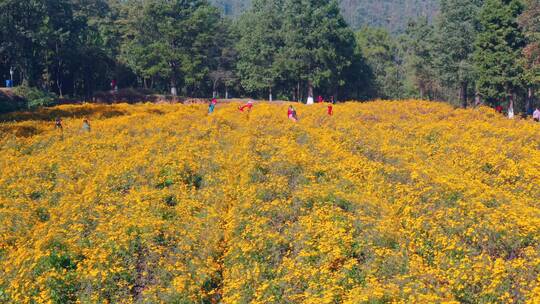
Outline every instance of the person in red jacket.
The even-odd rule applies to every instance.
[[[288,118],[295,122],[299,121],[298,120],[297,113],[295,109],[294,109],[292,105],[290,107],[289,105],[288,112]]]
[[[63,131],[63,123],[61,118],[59,117],[58,116],[55,120],[55,129],[58,129]]]
[[[253,101],[251,100],[249,101],[244,105],[240,107],[239,106],[239,110],[243,113],[246,108],[248,111],[248,112],[252,112],[251,111],[253,107]]]
[[[331,103],[328,104],[328,108],[327,112],[329,116],[332,116],[333,114],[333,104]]]
[[[213,98],[210,103],[209,105],[208,114],[212,114],[214,112],[216,104],[217,104],[217,99],[215,98]]]

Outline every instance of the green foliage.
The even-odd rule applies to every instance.
[[[434,31],[434,26],[428,22],[427,18],[421,18],[416,21],[410,22],[402,39],[405,55],[405,65],[411,87],[409,89],[411,94],[422,99],[427,98],[431,99],[435,98],[438,82],[434,63],[435,57],[434,42],[435,38]]]
[[[213,97],[216,97],[218,88],[221,86],[225,87],[226,94],[228,96],[229,88],[234,87],[238,82],[236,68],[235,66],[237,61],[237,53],[235,47],[238,38],[232,30],[232,23],[225,19],[221,20],[222,25],[219,26],[216,36],[220,38],[216,40],[216,47],[212,48],[211,58],[213,58],[214,62],[212,62],[211,70],[209,76],[212,82],[212,89]]]
[[[238,59],[237,67],[242,85],[247,91],[261,96],[266,90],[272,95],[272,88],[280,95],[290,96],[299,101],[304,93],[299,88],[306,89],[308,97],[315,87],[317,95],[336,95],[339,89],[362,78],[366,72],[363,68],[363,59],[360,53],[356,52],[356,44],[353,33],[341,15],[337,1],[321,1],[273,0],[271,1],[254,1],[252,9],[240,18],[237,27],[240,39],[237,45]]]
[[[36,215],[39,220],[39,221],[43,222],[47,222],[50,218],[50,214],[48,210],[44,207],[38,207],[36,211]]]
[[[374,78],[374,90],[373,95],[383,98],[391,98],[398,99],[404,96],[403,78],[404,78],[403,64],[397,39],[386,30],[382,28],[377,28],[363,27],[356,35],[357,45],[370,68]]]
[[[126,64],[145,79],[161,80],[165,88],[168,83],[172,89],[180,85],[186,88],[186,94],[191,95],[208,75],[213,60],[212,55],[216,47],[215,43],[219,40],[218,29],[226,24],[221,22],[218,10],[203,0],[186,2],[188,1],[144,1],[137,4],[135,8],[129,11],[126,29],[127,40],[122,49],[122,58]]]
[[[251,93],[256,93],[265,90],[271,90],[274,85],[278,82],[281,73],[280,68],[276,62],[278,54],[283,47],[284,43],[280,33],[282,28],[282,19],[278,17],[282,14],[283,4],[281,0],[260,1],[256,0],[253,4],[253,8],[240,18],[237,28],[240,39],[237,45],[238,57],[237,69],[241,80],[241,83],[245,90]]]
[[[17,85],[24,84],[23,95],[29,99],[29,108],[52,104],[54,96],[41,90],[59,95],[93,97],[96,91],[109,91],[113,78],[121,88],[132,86],[163,93],[175,88],[179,94],[197,97],[222,96],[221,92],[260,98],[276,96],[280,99],[304,100],[311,95],[344,99],[402,98],[415,97],[453,101],[459,99],[464,107],[469,104],[473,93],[479,93],[490,103],[516,94],[518,99],[529,89],[528,106],[532,105],[534,92],[540,83],[540,29],[537,22],[540,11],[539,1],[523,0],[412,0],[356,1],[286,0],[93,0],[3,0],[0,6],[0,80],[9,79],[10,68],[14,68],[14,80]],[[21,107],[0,93],[0,112],[12,111]],[[241,17],[232,21],[220,15],[220,8],[223,15]],[[356,37],[350,28],[361,28]]]
[[[478,74],[477,85],[479,91],[490,103],[496,103],[496,100],[503,99],[512,95],[523,85],[523,67],[521,63],[521,55],[525,40],[517,22],[517,17],[521,14],[523,7],[520,1],[514,0],[486,0],[480,14],[481,29],[476,40],[476,49],[474,57]]]
[[[43,91],[33,87],[23,86],[19,86],[14,89],[14,93],[22,97],[27,101],[27,108],[32,109],[39,107],[52,105],[58,97],[54,93]]]
[[[307,83],[309,97],[312,86],[316,88],[326,88],[337,93],[338,88],[345,84],[344,72],[353,63],[356,45],[353,32],[347,25],[343,17],[340,13],[337,1],[316,1],[284,0],[284,17],[282,33],[285,44],[282,55],[283,66],[287,75],[293,76],[295,80]]]
[[[538,21],[540,18],[540,2],[533,0],[525,0],[525,9],[523,13],[519,18],[519,23],[527,39],[527,45],[524,50],[525,66],[526,71],[525,78],[528,85],[534,87],[538,87],[540,84],[540,24]]]
[[[108,12],[112,13],[105,0],[99,0],[90,2],[75,0],[46,0],[42,1],[28,0],[7,0],[1,2],[0,19],[0,28],[4,29],[0,32],[0,75],[8,77],[9,66],[15,69],[14,79],[16,84],[22,83],[43,88],[49,91],[53,91],[62,96],[66,93],[74,95],[88,93],[106,82],[107,77],[103,67],[110,66],[111,61],[105,54],[105,44],[101,41],[118,41],[119,39],[105,38],[98,29],[98,18],[105,17]]]
[[[75,303],[77,298],[77,293],[80,287],[80,282],[79,282],[76,274],[77,266],[82,257],[71,254],[60,240],[55,240],[49,243],[50,254],[44,256],[39,259],[34,270],[34,275],[38,276],[48,272],[55,272],[63,274],[57,277],[51,277],[46,280],[46,287],[50,293],[50,297],[53,303]]]
[[[176,196],[172,195],[169,195],[164,198],[164,200],[165,204],[170,207],[173,207],[177,205],[178,204],[178,200],[177,200]]]
[[[461,102],[463,106],[467,106],[467,93],[470,83],[474,83],[474,63],[473,58],[474,44],[479,28],[479,11],[483,1],[479,0],[474,1],[468,0],[443,0],[441,3],[441,13],[437,22],[437,37],[436,41],[437,55],[435,62],[439,76],[444,84],[452,88],[459,88],[461,91]]]
[[[24,100],[18,96],[2,91],[0,91],[0,113],[5,113],[22,109],[24,108],[26,104]]]

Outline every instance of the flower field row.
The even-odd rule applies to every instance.
[[[396,102],[382,101],[371,103],[345,103],[334,107],[335,115],[327,116],[324,105],[296,106],[300,118],[296,124],[286,117],[288,104],[256,104],[251,113],[239,113],[235,104],[219,106],[214,114],[207,115],[205,105],[91,105],[65,106],[6,116],[0,126],[0,303],[540,303],[540,125],[525,121],[503,119],[490,109],[458,110],[444,104],[415,101]],[[89,133],[81,130],[82,117],[88,117],[92,128]],[[63,131],[53,129],[56,116],[63,116]]]

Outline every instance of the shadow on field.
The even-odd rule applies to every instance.
[[[33,126],[23,125],[10,125],[8,126],[0,126],[0,135],[5,134],[12,134],[16,137],[18,138],[22,137],[25,138],[34,136],[39,134],[43,132],[37,128]]]
[[[79,118],[100,119],[104,119],[127,115],[131,114],[127,111],[126,111],[106,105],[99,106],[85,107],[77,107],[61,109],[57,108],[42,108],[34,111],[16,112],[0,115],[0,122],[7,122],[14,121],[18,122],[31,120],[34,121],[51,121],[58,117],[63,119],[70,118]]]

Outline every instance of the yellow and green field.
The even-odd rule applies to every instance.
[[[0,303],[423,303],[540,303],[540,124],[519,120],[508,120],[487,108],[460,110],[445,104],[418,101],[384,102],[338,104],[329,118],[324,105],[296,106],[300,120],[297,124],[287,119],[287,104],[256,104],[251,114],[238,112],[238,104],[220,105],[212,116],[206,114],[206,105],[72,105],[4,116],[0,128]],[[54,117],[63,117],[64,131],[54,130]],[[91,132],[81,131],[83,117],[89,117]]]

